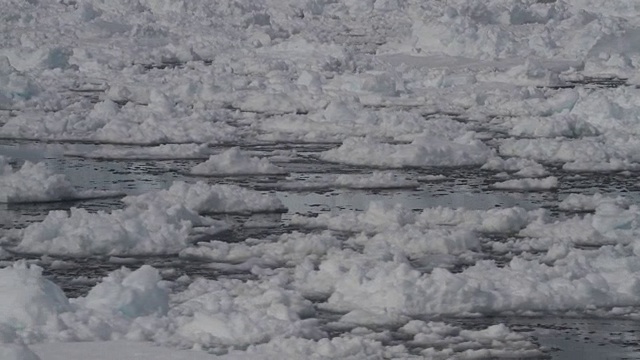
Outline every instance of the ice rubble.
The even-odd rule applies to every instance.
[[[637,211],[636,207],[625,210],[612,205],[598,207],[595,216],[549,224],[544,217],[537,216],[511,217],[501,231],[520,231],[521,236],[536,236],[556,239],[545,256],[529,259],[515,257],[504,267],[497,266],[493,261],[480,261],[459,273],[452,273],[443,268],[436,268],[430,273],[424,274],[410,266],[406,258],[412,258],[421,253],[411,254],[410,249],[420,249],[407,243],[401,247],[393,246],[385,250],[377,245],[375,253],[365,250],[361,253],[348,249],[328,252],[328,256],[317,260],[315,266],[303,263],[296,267],[296,283],[303,293],[330,296],[324,307],[334,311],[349,311],[362,310],[394,316],[424,313],[443,314],[548,311],[565,311],[592,306],[612,308],[636,305],[637,288],[634,284],[640,280],[634,275],[639,264],[636,257]],[[359,215],[355,218],[343,215],[310,221],[309,224],[324,223],[334,228],[353,228],[354,219],[364,229],[377,232],[375,236],[363,239],[366,247],[376,238],[403,239],[403,230],[430,220],[432,224],[466,224],[465,218],[429,218],[429,212],[414,215],[391,208],[387,209],[377,208],[376,213],[387,213],[389,223],[377,229],[365,223],[372,215]],[[568,247],[561,239],[586,239],[589,233],[599,235],[599,244],[618,244],[589,251]],[[376,289],[394,289],[382,295]],[[467,222],[479,230],[478,223]],[[430,234],[424,228],[422,234]]]
[[[93,157],[206,157],[205,144],[232,144],[268,141],[339,142],[338,147],[318,154],[324,161],[378,167],[476,166],[521,177],[496,186],[523,189],[557,187],[547,168],[557,164],[565,171],[604,171],[637,170],[640,159],[638,89],[632,86],[571,88],[574,81],[616,76],[637,84],[640,57],[638,7],[634,1],[575,0],[407,1],[386,0],[209,2],[205,1],[23,2],[4,0],[0,25],[0,138],[74,140],[127,144],[166,144],[135,153],[117,148],[87,154]],[[562,210],[594,210],[588,214],[550,222],[542,212],[509,207],[484,211],[443,208],[424,209],[419,213],[374,204],[364,213],[323,214],[314,219],[294,214],[291,224],[349,232],[345,240],[327,232],[312,235],[293,233],[236,244],[209,242],[190,246],[195,227],[224,228],[198,213],[274,211],[284,210],[276,198],[231,186],[175,183],[169,190],[125,198],[126,209],[92,214],[80,209],[51,213],[44,222],[28,226],[17,240],[17,251],[70,255],[177,253],[228,263],[242,262],[263,278],[254,282],[195,281],[187,291],[173,293],[150,268],[112,273],[84,299],[69,301],[34,268],[17,265],[0,270],[0,278],[13,288],[0,294],[19,316],[33,327],[17,328],[13,318],[0,329],[3,342],[53,340],[151,340],[168,345],[243,346],[247,351],[234,350],[227,358],[337,357],[378,358],[407,356],[407,349],[378,341],[386,335],[359,328],[332,339],[320,339],[304,294],[328,299],[324,308],[349,312],[337,323],[406,322],[406,315],[477,313],[481,314],[583,311],[592,306],[623,312],[619,306],[638,306],[638,208],[628,201],[605,197],[570,196],[559,204]],[[535,346],[501,325],[474,332],[440,324],[410,322],[401,326],[426,357],[538,356]],[[15,172],[0,157],[1,178],[11,183],[0,192],[8,200],[44,201],[78,194],[55,175],[28,188],[19,187],[45,177],[43,166],[30,164]],[[424,265],[433,253],[458,265],[474,258],[481,246],[517,254],[503,267],[485,260],[456,273]],[[0,347],[0,354],[25,360],[37,358],[25,346]],[[374,183],[345,177],[330,180],[340,186],[369,186]],[[62,350],[54,345],[36,345],[43,360]],[[486,234],[518,235],[502,242],[483,239]],[[286,279],[286,271],[258,267],[292,266],[294,280]],[[81,357],[104,346],[89,342]],[[599,245],[598,249],[577,249],[575,244]]]
[[[211,155],[208,160],[193,167],[190,173],[194,175],[212,175],[216,176],[225,175],[245,175],[268,174],[284,174],[284,169],[272,164],[268,159],[264,158],[252,157],[244,153],[237,148],[233,148],[216,155]]]
[[[314,313],[310,302],[291,291],[284,290],[278,282],[242,282],[238,280],[196,280],[184,291],[171,295],[156,269],[146,265],[135,271],[123,269],[112,272],[90,291],[86,297],[68,300],[57,286],[43,278],[40,268],[22,263],[0,270],[0,280],[6,283],[18,281],[9,292],[2,292],[0,300],[19,313],[28,314],[22,319],[32,325],[27,327],[7,315],[0,317],[3,333],[27,341],[64,339],[90,341],[69,347],[64,351],[54,344],[37,344],[31,346],[42,360],[57,359],[63,354],[78,356],[92,350],[115,346],[119,349],[138,350],[145,356],[156,353],[153,349],[129,342],[142,339],[153,339],[160,344],[171,343],[197,344],[207,346],[223,344],[251,345],[244,351],[232,350],[227,355],[217,356],[171,350],[162,351],[170,358],[181,358],[242,359],[309,358],[327,359],[347,356],[358,359],[381,358],[387,356],[406,356],[408,350],[402,345],[383,345],[379,334],[361,328],[330,340],[315,329],[317,325],[314,319],[300,319]],[[522,356],[540,355],[540,350],[524,336],[513,332],[503,325],[496,325],[480,330],[467,330],[437,322],[410,321],[400,330],[413,338],[415,345],[423,346],[423,355],[438,358],[454,356],[466,357],[475,354],[518,354]],[[38,359],[27,346],[5,345],[2,350],[22,360]],[[106,360],[114,360],[121,350],[116,350],[100,355]],[[27,297],[16,301],[13,297],[16,292]],[[49,309],[42,320],[37,310]],[[447,349],[440,349],[443,344],[454,345]],[[40,297],[31,297],[34,292]]]
[[[600,204],[613,203],[621,208],[630,205],[630,201],[621,196],[615,197],[606,196],[600,193],[597,193],[591,196],[579,194],[570,194],[563,200],[558,205],[560,209],[578,211],[594,211]]]
[[[495,152],[478,140],[473,139],[474,133],[468,133],[452,141],[433,138],[419,138],[408,144],[392,144],[382,143],[369,138],[350,138],[344,141],[341,146],[327,151],[320,154],[320,158],[327,161],[358,165],[364,165],[395,168],[412,166],[416,167],[427,166],[459,166],[484,164]]]
[[[2,318],[13,323],[15,314],[22,314],[21,321],[32,325],[29,333],[13,326],[11,333],[31,342],[36,339],[131,340],[152,340],[162,344],[196,344],[215,346],[264,343],[250,346],[245,352],[233,351],[228,357],[260,355],[269,359],[285,353],[298,359],[329,346],[325,357],[339,356],[348,348],[364,358],[373,354],[405,354],[403,346],[390,347],[379,343],[381,334],[359,328],[332,340],[326,340],[314,317],[315,308],[303,296],[322,296],[328,299],[320,307],[346,313],[334,326],[400,323],[416,344],[423,348],[422,355],[438,358],[511,354],[539,356],[539,349],[522,336],[499,324],[483,330],[468,331],[445,324],[405,320],[407,315],[427,314],[504,313],[527,314],[533,312],[586,310],[592,306],[619,309],[637,304],[640,263],[636,257],[639,210],[620,208],[611,203],[598,206],[593,217],[549,224],[543,214],[515,208],[484,211],[438,208],[416,213],[397,207],[375,205],[364,214],[349,213],[307,221],[309,226],[324,224],[336,229],[362,229],[363,233],[350,235],[345,242],[326,232],[319,236],[294,233],[283,235],[275,242],[256,241],[252,244],[204,243],[199,247],[210,252],[184,252],[189,256],[204,256],[216,261],[235,262],[256,258],[261,266],[293,266],[293,273],[261,271],[262,279],[254,281],[197,279],[185,290],[174,293],[153,268],[147,266],[135,271],[118,270],[104,279],[83,298],[67,300],[55,285],[43,279],[39,268],[20,263],[0,271],[0,278],[11,286],[24,289],[26,297],[39,301],[38,307],[26,307],[24,312],[10,311]],[[527,259],[516,256],[502,268],[491,261],[480,261],[456,274],[439,267],[423,274],[409,266],[408,259],[432,253],[464,256],[478,247],[478,233],[521,233],[523,245],[532,234],[543,238],[566,239],[560,233],[575,234],[575,221],[582,221],[583,234],[597,232],[610,243],[618,239],[620,243],[595,250],[581,250],[557,240],[538,257]],[[433,248],[422,239],[443,239],[444,248],[435,241]],[[461,248],[452,247],[457,238],[467,243]],[[23,306],[25,301],[19,299],[14,307]]]
[[[528,191],[543,190],[547,190],[554,189],[558,187],[558,178],[554,176],[550,176],[542,179],[527,178],[510,180],[509,180],[492,184],[491,186],[496,189],[511,190],[523,190]]]
[[[225,222],[215,220],[199,215],[199,213],[224,212],[251,212],[280,211],[284,208],[281,203],[275,196],[261,193],[231,185],[209,185],[203,182],[192,184],[176,181],[169,189],[152,192],[136,196],[127,196],[122,201],[129,206],[108,213],[103,211],[92,213],[80,208],[71,208],[70,214],[65,211],[51,211],[41,223],[34,223],[17,232],[18,242],[14,249],[21,252],[80,256],[85,255],[117,255],[168,254],[177,253],[188,245],[194,235],[202,232],[212,234],[229,228]]]
[[[280,200],[273,194],[255,191],[235,185],[208,184],[202,180],[192,184],[181,181],[176,181],[167,189],[126,197],[122,200],[125,204],[144,209],[161,208],[168,208],[175,205],[181,205],[201,213],[243,213],[266,212],[280,212],[286,210]]]
[[[0,156],[0,203],[17,203],[62,201],[119,196],[119,192],[110,191],[88,190],[78,190],[72,185],[65,175],[56,173],[43,162],[37,163],[26,161],[19,169],[14,171],[8,163],[7,159]]]

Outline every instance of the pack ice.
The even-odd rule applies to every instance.
[[[640,164],[640,6],[633,0],[415,0],[59,1],[0,1],[0,216],[23,215],[0,230],[0,358],[9,360],[114,359],[456,359],[553,357],[555,349],[542,343],[540,329],[512,326],[511,319],[638,319],[640,304],[640,215],[636,179]],[[144,168],[155,183],[146,188],[96,189],[51,164],[74,162],[98,168],[105,163]],[[53,142],[65,150],[30,161],[16,151]],[[482,200],[460,204],[453,190]],[[66,279],[57,276],[65,269],[78,270]]]

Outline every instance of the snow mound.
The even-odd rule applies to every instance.
[[[224,344],[229,345],[245,345],[264,342],[276,337],[300,336],[315,337],[326,336],[317,327],[317,319],[303,319],[315,313],[312,303],[293,291],[282,288],[278,283],[231,280],[212,281],[198,278],[183,292],[173,298],[179,304],[171,309],[169,315],[176,318],[179,326],[177,333],[190,341],[204,345]]]
[[[125,317],[132,318],[153,314],[166,315],[169,308],[169,298],[168,291],[159,284],[161,279],[158,269],[145,265],[134,271],[125,268],[112,272],[98,284],[90,290],[88,294],[74,303],[86,308],[109,313],[114,312]]]
[[[80,191],[76,190],[64,175],[55,173],[47,167],[45,163],[33,163],[26,161],[18,171],[13,171],[5,161],[4,166],[0,160],[0,199],[0,203],[50,202],[116,196],[120,194],[116,192],[88,190],[89,191]]]
[[[176,181],[167,189],[143,194],[136,196],[128,196],[123,199],[123,203],[145,209],[166,208],[179,204],[200,213],[241,213],[264,212],[279,212],[286,209],[275,195],[251,190],[234,185],[210,185],[202,181],[192,184]]]
[[[639,277],[636,272],[640,264],[634,254],[623,254],[611,248],[606,248],[596,252],[573,250],[550,266],[535,260],[514,259],[503,268],[492,261],[480,261],[459,273],[454,273],[442,268],[436,268],[429,274],[423,274],[413,268],[405,261],[373,261],[369,258],[350,251],[334,252],[319,264],[317,269],[301,266],[296,267],[297,286],[303,293],[316,294],[320,290],[326,291],[323,295],[331,295],[323,307],[335,311],[365,310],[382,316],[428,314],[481,314],[567,311],[580,309],[585,310],[590,307],[631,306],[637,303]],[[388,290],[380,293],[380,287]],[[307,284],[314,284],[312,289]]]
[[[28,266],[25,262],[20,262],[0,270],[0,325],[15,331],[27,331],[34,328],[43,327],[54,324],[59,313],[70,310],[71,306],[61,289],[56,285],[42,276],[43,269],[35,265]]]
[[[345,140],[340,147],[319,154],[322,160],[356,165],[364,165],[397,168],[402,167],[449,166],[479,165],[484,164],[493,154],[493,150],[477,140],[472,139],[473,134],[469,133],[453,141],[431,138],[422,138],[414,140],[411,144],[399,145],[381,143],[369,138],[352,138]]]
[[[518,117],[509,121],[509,135],[517,137],[544,137],[551,138],[558,137],[577,138],[600,135],[598,131],[595,127],[584,120],[572,115],[554,116],[539,118]]]
[[[71,208],[70,213],[63,211],[51,211],[42,222],[32,224],[22,230],[19,242],[14,249],[20,252],[70,256],[105,255],[132,255],[169,254],[176,253],[189,244],[191,234],[195,232],[197,227],[204,227],[209,232],[217,232],[227,228],[226,224],[203,217],[181,205],[174,205],[167,207],[152,207],[144,209],[133,206],[107,213],[103,211],[92,213],[80,208]]]
[[[558,204],[559,208],[563,210],[582,211],[594,211],[599,205],[607,203],[612,203],[620,207],[628,206],[632,202],[620,196],[614,197],[607,196],[600,193],[593,194],[595,195],[570,194]]]
[[[242,152],[237,148],[232,148],[217,155],[211,155],[208,160],[191,168],[191,174],[198,175],[242,175],[265,174],[284,174],[283,169],[270,163],[268,159],[248,156]]]
[[[509,190],[521,190],[526,191],[543,190],[547,190],[554,189],[558,187],[558,178],[554,176],[550,176],[542,179],[529,178],[509,180],[502,182],[493,183],[492,187],[496,189]]]
[[[290,223],[307,227],[318,227],[341,231],[375,233],[395,230],[408,225],[416,225],[426,229],[441,226],[445,228],[455,227],[459,229],[463,229],[489,233],[511,233],[516,232],[525,227],[532,222],[541,220],[544,216],[544,212],[539,210],[533,211],[527,211],[519,207],[498,209],[480,210],[470,210],[462,208],[456,209],[445,207],[426,208],[422,212],[416,213],[400,205],[391,206],[380,202],[371,202],[366,212],[354,212],[346,211],[335,214],[321,214],[316,217],[310,217],[294,215]]]
[[[231,243],[219,241],[202,242],[193,247],[186,248],[180,253],[180,257],[202,259],[217,262],[222,262],[234,264],[246,264],[250,266],[258,264],[265,267],[291,266],[299,264],[308,256],[317,257],[322,256],[335,247],[339,247],[341,242],[327,230],[319,234],[304,234],[296,232],[281,235],[272,242],[242,243]]]
[[[102,211],[91,213],[83,209],[72,208],[70,212],[62,211],[51,211],[41,223],[34,223],[19,231],[20,235],[15,250],[22,252],[82,256],[87,255],[125,255],[174,254],[187,247],[195,234],[203,232],[211,234],[228,229],[226,223],[201,216],[197,213],[220,212],[251,212],[282,211],[283,207],[280,201],[274,196],[230,185],[209,185],[203,182],[192,184],[176,181],[169,189],[156,191],[136,196],[128,196],[122,200],[128,205],[125,209],[114,210],[109,213]]]

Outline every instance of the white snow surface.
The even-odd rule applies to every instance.
[[[17,170],[13,170],[6,160],[0,159],[0,203],[21,203],[44,202],[63,201],[117,196],[121,194],[113,191],[85,190],[77,190],[63,174],[57,174],[47,166],[44,162],[34,163],[27,161]]]
[[[108,213],[103,211],[92,213],[80,208],[71,208],[70,212],[62,210],[51,211],[42,222],[32,224],[19,231],[19,243],[15,246],[15,250],[30,253],[82,256],[91,255],[118,255],[167,254],[176,253],[188,245],[190,237],[200,226],[202,231],[216,232],[229,228],[224,222],[214,221],[199,215],[194,211],[181,205],[174,205],[167,207],[152,207],[144,209],[134,206],[119,210],[114,210]]]
[[[492,187],[497,189],[514,190],[547,190],[554,189],[558,187],[558,178],[554,176],[551,176],[541,179],[528,178],[509,180],[501,182],[494,183]]]
[[[280,200],[273,194],[260,192],[233,185],[211,184],[201,181],[192,184],[180,181],[176,181],[167,189],[142,194],[135,196],[126,196],[122,201],[130,206],[145,209],[156,209],[169,208],[177,204],[201,213],[241,213],[264,212],[277,212],[285,210]]]
[[[30,343],[37,338],[52,340],[61,337],[72,341],[85,340],[81,343],[51,343],[20,345],[3,344],[1,349],[10,359],[29,360],[40,360],[79,359],[94,351],[92,358],[110,360],[133,356],[143,359],[273,359],[280,358],[303,359],[311,357],[321,359],[344,358],[365,359],[407,355],[407,349],[402,345],[388,346],[374,339],[375,333],[362,329],[329,340],[326,335],[314,329],[316,321],[311,319],[304,320],[300,318],[314,313],[311,303],[292,292],[281,288],[278,282],[256,282],[196,280],[184,291],[171,295],[156,269],[146,265],[135,271],[123,269],[112,272],[91,290],[87,296],[69,301],[57,286],[42,277],[40,268],[20,263],[0,271],[0,279],[4,282],[16,279],[22,283],[18,289],[28,297],[12,304],[17,313],[48,308],[45,319],[32,313],[26,318],[31,321],[41,321],[40,326],[31,326],[28,331],[5,317],[2,324],[15,336]],[[436,350],[442,344],[473,344],[474,352],[481,348],[490,354],[508,354],[526,356],[541,355],[539,349],[524,336],[514,332],[502,324],[479,330],[466,330],[442,323],[413,320],[406,323],[400,330],[425,348],[423,355],[438,358],[471,356],[466,347]],[[245,350],[231,350],[228,355],[216,356],[200,352],[167,349],[136,342],[145,338],[153,339],[160,344],[183,340],[199,346],[225,343],[241,345],[256,342]],[[364,315],[354,313],[345,315],[343,322],[352,321]],[[12,298],[12,292],[3,292],[0,298],[5,304]],[[28,296],[35,290],[41,297]],[[367,332],[374,337],[368,339]]]
[[[99,159],[199,159],[205,162],[185,170],[194,175],[285,174],[285,169],[236,148],[212,156],[213,148],[306,144],[322,149],[300,156],[329,165],[388,169],[365,175],[329,174],[301,183],[293,174],[282,187],[300,190],[395,188],[421,186],[425,171],[445,172],[460,167],[496,173],[492,190],[543,191],[559,188],[567,173],[628,172],[630,184],[640,164],[640,7],[635,0],[447,0],[400,0],[76,1],[0,1],[0,137],[6,141],[78,141],[100,146],[95,152],[69,151],[68,155]],[[92,212],[79,208],[50,211],[42,221],[2,233],[0,281],[0,358],[10,360],[113,359],[375,359],[408,358],[460,359],[546,356],[535,341],[501,323],[471,330],[445,323],[420,321],[413,318],[460,316],[589,315],[640,318],[640,211],[635,199],[612,194],[571,194],[558,203],[559,210],[577,212],[554,218],[545,210],[510,205],[487,210],[421,205],[416,208],[372,202],[365,211],[334,210],[314,216],[288,213],[284,226],[266,237],[226,243],[215,236],[232,225],[208,215],[242,216],[286,211],[277,195],[232,185],[176,182],[167,189],[125,197],[123,209]],[[173,256],[204,261],[207,269],[250,274],[249,279],[181,277],[173,281],[162,281],[162,271],[149,266],[111,271],[83,296],[71,299],[35,265],[11,261],[22,253],[44,257],[29,261],[45,263],[55,257],[112,257],[113,262],[132,262],[126,256]],[[104,192],[82,191],[41,163],[26,162],[18,169],[7,156],[0,156],[0,203],[48,202],[106,196]],[[423,177],[404,178],[390,171],[405,168]],[[397,346],[389,328],[411,340]],[[328,325],[318,310],[335,315]],[[67,260],[55,260],[51,266],[64,267]],[[500,260],[487,259],[486,248]]]
[[[350,164],[397,168],[397,167],[452,166],[475,165],[483,164],[493,155],[493,151],[481,142],[473,139],[474,133],[467,133],[461,137],[450,141],[434,138],[419,138],[408,144],[397,145],[377,142],[370,138],[350,138],[344,141],[340,147],[329,150],[321,154],[321,159],[328,161]]]
[[[176,181],[169,189],[152,192],[136,196],[127,196],[123,200],[128,207],[108,212],[100,211],[92,213],[80,208],[71,208],[70,212],[59,210],[50,212],[42,222],[34,223],[19,231],[17,235],[19,242],[14,248],[20,252],[82,256],[94,254],[111,255],[171,254],[176,253],[188,246],[193,235],[200,232],[213,233],[228,229],[226,223],[201,216],[199,213],[220,212],[224,213],[281,211],[283,207],[280,201],[274,196],[231,185],[209,185],[203,182],[192,184]]]
[[[271,163],[268,159],[249,156],[237,148],[232,148],[219,154],[210,156],[208,160],[195,166],[191,170],[191,174],[196,175],[244,175],[267,174],[280,174],[285,173],[283,169]]]
[[[569,194],[563,201],[559,203],[559,207],[564,210],[585,211],[591,211],[596,209],[600,204],[611,203],[623,207],[630,205],[630,201],[621,196],[613,197],[604,195],[600,193],[596,193],[591,196],[579,194]]]

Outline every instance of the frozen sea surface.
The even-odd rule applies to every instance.
[[[640,317],[640,89],[640,12],[635,1],[573,0],[476,0],[214,1],[0,1],[0,48],[0,358],[11,360],[83,359],[98,354],[104,358],[205,359],[451,359],[506,358],[599,359],[640,358],[637,322]]]

